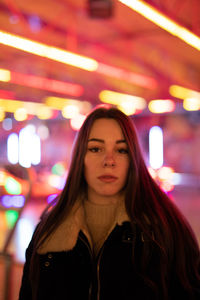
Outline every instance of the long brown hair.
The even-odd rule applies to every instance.
[[[44,241],[62,222],[66,217],[80,195],[86,193],[87,185],[84,176],[84,159],[87,147],[88,139],[91,128],[95,120],[102,118],[110,118],[115,120],[119,123],[128,146],[130,161],[130,165],[126,188],[125,201],[126,209],[131,221],[133,227],[137,224],[138,228],[147,237],[150,242],[144,243],[142,260],[139,264],[141,275],[149,284],[153,288],[158,289],[152,280],[145,275],[145,271],[151,251],[152,245],[158,249],[158,261],[159,274],[162,283],[163,299],[167,299],[167,285],[170,280],[167,275],[170,273],[170,268],[173,264],[173,269],[179,278],[186,291],[192,290],[192,281],[199,281],[199,247],[193,232],[190,226],[182,214],[163,191],[159,187],[150,175],[144,161],[137,136],[136,129],[131,119],[119,110],[112,107],[100,107],[95,109],[88,115],[79,131],[74,144],[70,167],[65,186],[56,204],[50,212],[44,215],[38,228],[35,235],[34,251],[32,258],[33,263],[35,255],[38,248]]]

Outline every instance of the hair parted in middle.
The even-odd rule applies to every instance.
[[[192,266],[197,270],[196,261],[198,254],[198,250],[196,238],[188,222],[165,193],[157,184],[151,176],[145,163],[139,143],[135,126],[134,125],[132,119],[116,108],[105,106],[95,109],[87,116],[75,139],[70,166],[65,186],[55,205],[44,214],[39,225],[36,230],[35,235],[34,251],[32,258],[32,271],[35,267],[34,260],[37,250],[53,231],[61,224],[71,211],[78,199],[87,197],[87,184],[84,175],[84,160],[88,145],[88,140],[91,129],[94,123],[98,119],[113,119],[119,124],[127,144],[130,164],[125,189],[125,206],[134,232],[136,224],[145,237],[149,242],[144,242],[141,250],[143,254],[140,262],[138,258],[136,264],[140,265],[141,275],[153,288],[158,288],[148,275],[146,275],[146,270],[153,245],[157,248],[158,273],[161,278],[164,293],[167,300],[167,283],[169,271],[168,268],[172,265],[171,258],[176,256],[175,267],[176,271],[180,278],[182,284],[190,289],[191,285],[187,276],[187,270]],[[180,257],[179,249],[184,244],[187,249]],[[190,266],[187,265],[187,260],[185,253],[190,254]],[[135,257],[134,252],[134,244],[133,247],[133,257]],[[32,276],[34,278],[34,271]]]

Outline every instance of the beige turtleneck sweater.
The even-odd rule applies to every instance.
[[[97,255],[107,236],[110,231],[110,230],[113,225],[115,218],[115,216],[117,204],[113,203],[109,204],[98,204],[91,202],[87,201],[86,200],[84,204],[86,221],[88,227],[89,233],[90,233],[93,245],[93,250],[95,255]]]

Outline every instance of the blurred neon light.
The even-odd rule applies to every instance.
[[[27,117],[26,113],[30,115],[35,115],[40,119],[46,119],[53,118],[58,110],[62,111],[64,107],[71,105],[73,106],[77,106],[77,108],[80,112],[84,114],[89,112],[92,107],[91,103],[87,101],[83,101],[72,99],[67,99],[56,97],[47,97],[46,99],[46,103],[38,103],[29,101],[25,101],[6,99],[0,99],[0,107],[6,112],[14,113],[15,118],[19,121],[25,120],[25,117]],[[6,119],[2,121],[4,126],[7,119]],[[10,130],[11,128],[10,129],[6,129],[6,130]]]
[[[153,90],[158,86],[157,82],[154,78],[144,75],[132,72],[129,72],[126,70],[112,66],[107,65],[102,63],[99,63],[97,71],[98,73],[102,74],[115,78],[123,80],[125,80],[134,84],[140,86]]]
[[[174,189],[173,178],[174,172],[173,168],[165,166],[164,166],[157,170],[157,176],[160,182],[160,185],[162,189],[166,192],[169,192],[173,190]]]
[[[22,193],[21,192],[22,188],[20,183],[16,180],[13,178],[9,176],[6,179],[5,183],[5,187],[4,185],[6,191],[10,194],[14,195],[18,195]]]
[[[76,105],[67,105],[63,107],[62,112],[63,117],[69,119],[74,118],[80,111],[79,112],[79,107]]]
[[[14,113],[14,118],[18,121],[23,121],[27,119],[27,110],[24,108],[18,108]]]
[[[77,114],[74,118],[70,119],[70,124],[72,129],[76,131],[78,131],[81,127],[86,117],[86,116],[81,114]]]
[[[139,97],[126,94],[116,92],[107,90],[104,90],[100,92],[99,97],[102,102],[119,105],[120,104],[125,101],[126,102],[131,102],[135,103],[136,106],[141,109],[145,108],[146,104],[146,102],[144,99],[144,98]]]
[[[2,98],[11,99],[15,97],[15,93],[14,92],[3,89],[0,89],[0,100]]]
[[[174,176],[175,174],[173,169],[169,167],[165,166],[160,167],[162,168],[156,169],[156,170],[150,167],[148,169],[150,173],[151,177],[152,176],[156,182],[158,182],[160,186],[165,192],[169,192],[173,190],[174,188]],[[179,184],[180,182],[176,183]]]
[[[142,1],[138,0],[118,0],[122,3],[126,5],[152,22],[173,35],[176,36],[191,46],[198,50],[200,50],[200,38],[196,35],[184,27],[167,17],[163,14],[154,8],[150,5]]]
[[[52,118],[54,114],[54,113],[50,108],[46,106],[42,103],[38,103],[29,101],[25,101],[6,99],[0,99],[0,105],[4,110],[6,112],[14,113],[14,116],[17,121],[22,121],[28,118],[27,114],[31,115],[35,115],[40,119],[45,119]],[[4,119],[5,123],[8,119]],[[10,129],[5,129],[8,130]]]
[[[17,211],[13,210],[7,210],[5,214],[6,215],[6,219],[7,223],[9,229],[13,228],[13,227],[15,224],[18,218],[19,214]]]
[[[55,97],[47,97],[45,100],[45,104],[50,107],[57,110],[61,110],[62,111],[64,107],[71,105],[77,106],[80,110],[80,111],[84,113],[88,113],[91,110],[92,106],[90,102],[86,101],[82,101],[74,99],[67,98]]]
[[[157,169],[161,167],[163,164],[163,134],[162,129],[158,126],[154,126],[150,129],[149,136],[149,161],[150,165],[153,169]]]
[[[0,99],[0,106],[3,107],[6,112],[10,112],[13,113],[18,109],[22,108],[26,108],[27,112],[27,113],[32,114],[36,114],[37,110],[38,107],[44,104],[41,103],[29,102],[17,100],[11,99]]]
[[[64,175],[66,170],[65,169],[64,165],[61,163],[57,163],[54,165],[53,166],[51,170],[53,174],[57,175],[62,176]]]
[[[148,169],[148,170],[150,174],[153,179],[156,179],[157,175],[156,170],[149,166]]]
[[[48,176],[48,184],[53,187],[58,188],[56,189],[62,190],[64,186],[66,180],[65,178],[58,175],[52,174]]]
[[[183,108],[188,111],[196,111],[200,110],[200,97],[198,98],[187,98],[183,100]]]
[[[47,203],[51,203],[58,195],[59,194],[52,194],[48,196],[47,199]]]
[[[122,102],[121,104],[117,106],[119,109],[127,115],[132,115],[137,113],[137,109],[134,104],[130,102],[131,103],[127,102]]]
[[[173,185],[177,185],[181,184],[182,175],[179,173],[173,173],[172,180],[171,178],[171,182]]]
[[[11,76],[10,71],[4,69],[0,69],[0,81],[9,82],[11,78]]]
[[[37,134],[38,134],[41,140],[46,140],[49,136],[49,130],[47,126],[45,125],[40,125],[37,130]]]
[[[165,192],[169,192],[173,190],[174,189],[174,185],[169,182],[166,180],[167,181],[162,181],[160,182],[160,186]]]
[[[169,89],[169,93],[174,97],[182,99],[191,98],[200,98],[200,92],[190,89],[177,85],[171,85]]]
[[[164,166],[157,171],[157,176],[158,176],[160,180],[165,181],[163,180],[171,181],[174,173],[174,170],[170,167]]]
[[[115,92],[107,90],[104,90],[100,92],[99,97],[102,102],[116,105],[125,113],[128,115],[134,114],[137,110],[143,110],[146,106],[146,102],[144,98],[134,96],[126,94]]]
[[[0,122],[1,122],[5,119],[5,115],[6,115],[4,110],[1,106],[0,108]]]
[[[6,181],[6,175],[5,171],[1,170],[0,171],[0,186],[4,186]]]
[[[40,89],[56,92],[60,93],[77,97],[82,95],[83,93],[83,88],[81,85],[55,80],[50,79],[37,76],[24,74],[13,72],[11,72],[11,77],[10,82],[21,85],[28,86]]]
[[[51,108],[44,105],[42,105],[38,106],[38,108],[36,114],[38,118],[43,120],[50,119],[53,117],[54,113],[52,109]]]
[[[50,46],[34,41],[19,36],[4,32],[5,31],[0,31],[0,43],[5,45],[10,46],[23,51],[37,55],[43,57],[76,67],[89,71],[94,71],[96,70],[98,66],[98,62],[96,60],[80,55],[64,50],[51,46]]]
[[[21,262],[24,262],[25,260],[25,254],[26,248],[27,248],[31,238],[34,231],[35,225],[33,221],[29,218],[26,216],[27,217],[20,218],[17,224],[16,233],[16,259]]]
[[[5,69],[0,69],[0,81],[10,82],[13,83],[17,84],[31,87],[46,90],[60,93],[73,96],[81,96],[83,93],[83,87],[80,85],[72,83],[61,81],[45,78],[43,77],[26,74],[19,73],[10,71]]]
[[[33,125],[29,125],[20,130],[19,135],[19,164],[25,168],[29,168],[32,164],[36,165],[40,163],[41,157],[41,146],[40,139],[35,132],[35,126]]]
[[[18,163],[19,153],[18,151],[19,147],[19,142],[18,135],[15,133],[13,133],[9,135],[7,141],[7,155],[8,161],[12,164],[16,164]]]
[[[153,113],[164,113],[171,112],[175,110],[175,105],[174,101],[170,100],[153,100],[149,102],[148,106],[149,110]]]
[[[8,208],[12,207],[19,208],[24,206],[25,201],[25,197],[22,195],[12,195],[14,196],[8,195],[4,195],[3,197],[2,195],[1,201],[3,206]]]
[[[12,129],[12,119],[10,118],[5,118],[2,123],[2,126],[4,130],[8,131]],[[2,104],[1,99],[0,101],[0,107]]]

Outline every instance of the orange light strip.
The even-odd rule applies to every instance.
[[[138,0],[117,0],[120,2],[124,4],[132,9],[163,29],[175,36],[176,36],[191,46],[198,50],[200,50],[200,37],[199,37],[184,27],[167,17],[163,14],[154,8],[150,5],[142,1]]]
[[[125,102],[128,103],[132,104],[138,109],[139,109],[143,110],[146,106],[146,101],[144,98],[131,95],[108,90],[104,90],[99,93],[99,97],[101,101],[107,103],[111,104],[120,105]]]
[[[192,98],[200,98],[200,92],[198,91],[193,90],[188,88],[182,87],[184,86],[175,85],[171,85],[169,89],[169,93],[174,97],[181,99]]]
[[[144,87],[151,89],[155,89],[157,86],[157,82],[154,78],[141,74],[131,72],[115,67],[100,63],[94,59],[79,55],[75,54],[71,52],[37,42],[12,34],[0,31],[0,44],[6,45],[26,52],[53,60],[89,71],[95,71],[98,73],[118,79],[127,81],[136,85]]]
[[[140,112],[147,106],[146,101],[144,98],[131,95],[127,94],[120,93],[113,91],[106,90],[102,90],[99,94],[99,97],[102,102],[116,105],[116,106],[126,114],[129,115],[135,114]]]

